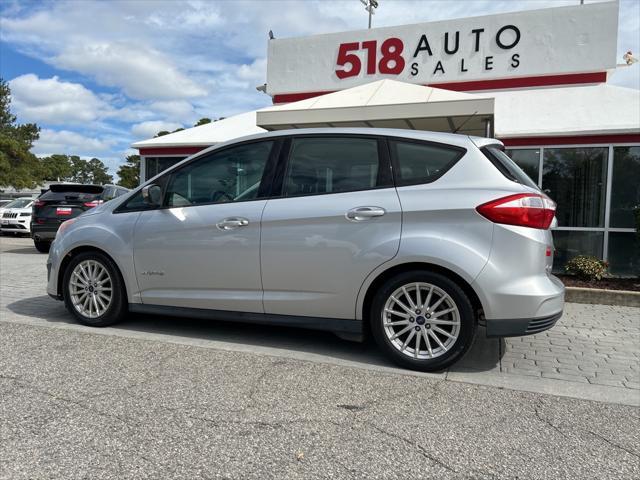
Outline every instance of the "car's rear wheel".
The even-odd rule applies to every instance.
[[[423,371],[435,371],[444,369],[460,359],[472,344],[476,328],[476,323],[471,302],[460,286],[444,275],[426,271],[414,271],[400,274],[387,281],[379,290],[373,300],[370,319],[372,332],[379,346],[393,361],[406,368]]]
[[[63,281],[64,289],[64,299],[66,307],[81,323],[89,326],[100,327],[111,325],[121,320],[125,315],[127,310],[126,295],[123,284],[116,266],[110,258],[100,252],[86,252],[73,257],[66,270]]]
[[[34,245],[37,250],[42,253],[48,253],[50,249],[51,245],[51,242],[34,240]]]

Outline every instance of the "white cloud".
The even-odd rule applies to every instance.
[[[258,85],[266,79],[267,67],[267,57],[262,58],[258,58],[250,64],[245,64],[240,66],[237,71],[237,75],[240,79],[249,81],[252,84]]]
[[[40,133],[40,138],[34,144],[32,151],[38,155],[47,155],[61,153],[72,155],[86,156],[93,157],[110,151],[117,141],[113,139],[104,139],[86,136],[76,132],[65,130],[61,130],[57,131],[49,129],[42,129]]]
[[[156,121],[147,121],[145,122],[139,123],[132,126],[131,131],[137,139],[147,139],[152,137],[160,131],[172,131],[183,127],[183,125],[174,122]]]
[[[170,101],[159,101],[149,104],[147,107],[158,114],[162,114],[166,116],[167,120],[171,119],[175,121],[179,121],[187,123],[193,123],[197,116],[192,103],[184,100],[174,100]]]
[[[120,87],[129,97],[139,99],[164,99],[187,98],[204,95],[206,91],[198,86],[186,76],[179,72],[165,56],[154,49],[134,46],[123,42],[114,43],[98,43],[74,45],[68,47],[50,60],[57,67],[90,75],[101,85]]]
[[[88,122],[95,120],[105,114],[110,108],[106,103],[81,84],[61,81],[57,76],[47,79],[41,79],[33,74],[27,74],[15,78],[9,82],[12,94],[12,107],[22,121],[33,121],[51,124],[62,124]]]
[[[23,75],[14,88],[14,107],[21,121],[35,121],[44,125],[66,125],[85,124],[92,132],[84,137],[113,145],[112,157],[119,155],[132,134],[139,138],[148,138],[160,130],[193,124],[198,118],[227,116],[268,105],[271,99],[254,88],[266,80],[267,31],[273,30],[277,38],[301,36],[366,28],[367,15],[362,4],[355,0],[207,1],[132,0],[117,2],[61,0],[34,4],[16,1],[8,8],[4,6],[0,37],[13,48],[62,70],[58,77],[43,80]],[[404,24],[577,4],[579,0],[383,0],[373,19],[374,27]],[[637,0],[620,0],[620,23],[618,37],[618,58],[629,48],[640,55],[638,28],[640,4]],[[619,69],[611,78],[611,83],[640,89],[640,64],[626,69]],[[96,84],[109,87],[110,94],[92,92],[88,85],[65,81],[64,71],[74,72],[73,78],[91,78]]]

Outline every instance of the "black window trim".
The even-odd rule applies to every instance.
[[[385,189],[394,187],[392,168],[388,154],[385,137],[380,135],[362,133],[364,134],[343,133],[338,132],[334,133],[316,133],[294,134],[286,135],[286,141],[283,147],[279,160],[276,176],[273,182],[273,187],[268,200],[299,198],[310,196],[316,196],[335,195],[347,193]],[[378,177],[376,181],[377,185],[373,187],[335,192],[308,193],[295,195],[284,195],[284,180],[289,170],[293,140],[301,138],[355,138],[371,140],[372,139],[377,141],[378,156]]]
[[[509,169],[491,152],[490,148],[495,148],[506,154],[504,145],[496,143],[492,144],[484,145],[480,150],[494,166],[504,177],[513,182],[527,187],[532,189],[532,185],[528,185],[522,182],[519,178],[515,177]],[[523,171],[523,174],[529,178],[537,190],[542,190],[540,186]],[[513,160],[512,161],[521,171],[522,169]]]
[[[186,208],[210,205],[226,204],[236,204],[253,201],[269,200],[268,193],[271,189],[271,185],[282,146],[283,142],[282,137],[264,137],[266,138],[253,139],[231,144],[218,148],[197,154],[185,163],[181,163],[171,167],[161,174],[153,183],[166,182],[161,188],[163,189],[163,201],[161,206],[155,207],[140,207],[128,209],[126,205],[132,198],[140,192],[141,188],[136,189],[123,203],[113,210],[113,214],[162,210],[177,208]],[[177,171],[190,165],[194,162],[202,160],[207,157],[234,148],[256,143],[263,143],[268,142],[273,143],[263,174],[258,192],[258,197],[245,200],[241,200],[232,202],[209,202],[177,207],[167,205],[168,186],[171,180],[171,178]],[[151,185],[146,181],[144,185]]]
[[[508,179],[516,183],[520,184],[521,182],[515,177],[512,174],[495,156],[489,149],[492,148],[497,148],[503,151],[506,149],[500,144],[496,143],[483,146],[481,149],[482,152],[499,171]]]
[[[393,175],[394,175],[394,186],[400,187],[430,184],[436,181],[444,175],[465,156],[467,152],[466,148],[450,144],[419,139],[390,136],[387,137],[388,153],[391,159]],[[438,174],[433,176],[430,180],[426,181],[422,180],[404,181],[399,177],[400,166],[396,151],[393,147],[393,142],[398,143],[412,143],[421,145],[438,147],[458,152],[458,155],[449,162]]]

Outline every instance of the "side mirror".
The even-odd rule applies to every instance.
[[[161,205],[162,201],[162,190],[158,185],[154,184],[144,186],[141,192],[144,202],[149,205],[157,207]]]

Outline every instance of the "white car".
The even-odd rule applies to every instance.
[[[0,231],[3,233],[15,233],[30,234],[31,230],[31,225],[32,206],[34,199],[30,197],[22,197],[11,202],[4,207],[0,216]]]

